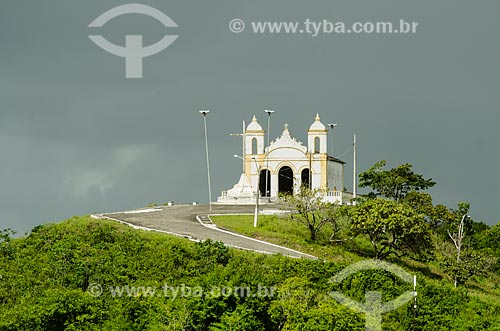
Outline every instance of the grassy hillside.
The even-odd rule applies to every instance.
[[[365,317],[336,302],[328,293],[333,290],[340,291],[357,301],[363,301],[366,290],[382,291],[384,301],[392,300],[412,287],[388,272],[375,270],[352,275],[339,284],[329,282],[330,278],[351,263],[365,258],[361,241],[357,250],[339,245],[312,244],[302,239],[301,229],[289,223],[262,218],[263,227],[251,235],[272,240],[322,257],[326,260],[308,261],[228,249],[219,243],[195,243],[167,235],[136,230],[113,222],[82,217],[75,217],[64,222],[36,227],[28,237],[16,239],[5,238],[0,244],[0,330],[252,330],[364,330]],[[489,279],[476,279],[472,288],[454,288],[448,279],[444,278],[437,267],[400,261],[404,268],[418,277],[419,290],[417,314],[409,303],[383,316],[383,330],[500,330],[500,306],[498,292]],[[228,227],[234,226],[244,232],[249,231],[246,219],[216,219]]]
[[[295,249],[299,251],[308,253],[330,262],[337,262],[349,264],[372,258],[372,249],[368,240],[361,236],[339,243],[332,243],[329,239],[332,233],[332,228],[326,227],[320,233],[317,240],[313,242],[309,238],[309,233],[305,227],[292,221],[286,216],[269,216],[265,215],[259,216],[258,227],[253,227],[254,217],[249,215],[242,215],[238,216],[212,216],[211,219],[221,228],[251,237]],[[487,301],[492,300],[500,303],[500,275],[492,271],[485,277],[474,277],[467,283],[467,294],[482,297]],[[452,282],[453,278],[445,273],[436,261],[418,262],[408,258],[391,258],[390,262],[404,266],[410,273],[418,273],[427,278]]]

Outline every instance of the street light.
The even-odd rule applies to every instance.
[[[267,110],[263,110],[268,114],[268,119],[267,138],[267,142],[268,150],[266,156],[266,175],[265,192],[265,196],[267,197],[269,191],[269,198],[271,194],[270,195],[269,180],[269,155],[270,149],[269,151],[270,135],[270,127],[271,115],[275,112],[274,110],[266,109]]]
[[[205,140],[206,154],[207,171],[208,185],[209,205],[210,211],[212,211],[212,206],[211,185],[210,176],[209,155],[208,146],[207,129],[206,116],[211,111],[207,110],[199,110],[199,113],[203,115],[204,123]]]
[[[331,156],[333,157],[334,149],[333,144],[334,146],[334,138],[333,134],[334,128],[339,124],[335,123],[331,123],[333,124],[329,124],[327,125],[331,128],[332,134],[332,152]]]
[[[254,216],[254,223],[253,225],[255,229],[257,227],[258,219],[259,198],[260,194],[260,167],[257,162],[255,158],[256,157],[252,157],[256,165],[257,173],[257,183],[256,198]],[[240,156],[235,154],[234,157],[237,158],[242,159],[244,162],[245,160],[244,158]]]

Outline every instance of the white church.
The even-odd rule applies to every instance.
[[[265,131],[254,116],[250,124],[246,127],[241,135],[243,140],[243,167],[239,182],[232,188],[222,193],[216,202],[222,204],[254,204],[259,193],[260,203],[275,202],[281,193],[296,194],[302,185],[319,190],[324,201],[341,204],[351,203],[352,194],[344,191],[344,162],[328,154],[328,129],[320,120],[318,113],[307,131],[308,139],[307,147],[291,135],[286,123],[282,135],[265,146]]]

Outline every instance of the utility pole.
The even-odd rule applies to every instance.
[[[331,128],[332,138],[331,156],[333,157],[334,151],[334,128],[339,124],[335,123],[332,123],[327,125]]]
[[[357,185],[356,163],[356,134],[354,134],[353,147],[353,202],[352,202],[354,206],[356,203],[355,198],[356,200],[357,195],[356,191]]]
[[[256,157],[252,157],[253,161],[254,160],[257,170],[257,175],[258,173],[257,180],[256,200],[255,206],[254,217],[254,225],[253,223],[254,228],[257,228],[258,220],[259,199],[260,195],[260,167],[257,162],[255,158]]]
[[[199,110],[199,113],[203,115],[204,122],[205,140],[206,153],[207,171],[208,185],[209,205],[210,211],[212,211],[212,206],[211,185],[210,176],[209,155],[208,146],[207,125],[206,118],[207,114],[211,111],[207,110]]]
[[[266,156],[266,174],[265,193],[265,197],[270,196],[269,180],[269,172],[270,174],[269,165],[269,156],[270,130],[271,114],[275,112],[274,110],[266,109],[267,110],[263,110],[268,114],[268,119],[267,138],[267,146],[268,148]],[[269,191],[269,196],[268,194]]]
[[[414,323],[415,325],[417,314],[417,290],[416,292],[417,280],[416,275],[414,275],[414,292],[413,290],[414,298]]]

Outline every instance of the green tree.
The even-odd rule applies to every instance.
[[[456,261],[459,265],[460,262],[462,249],[466,233],[465,229],[470,223],[470,217],[468,213],[470,206],[470,204],[466,202],[460,202],[458,206],[459,208],[454,212],[457,216],[456,218],[458,222],[453,222],[456,223],[451,225],[456,227],[456,231],[451,232],[450,230],[447,230],[448,235],[451,239],[456,249]],[[455,288],[457,285],[457,279],[455,276]]]
[[[213,324],[210,327],[210,331],[256,331],[265,330],[261,322],[253,316],[252,312],[249,308],[244,305],[240,305],[233,311],[229,312],[225,312],[221,317],[221,321]]]
[[[10,240],[12,236],[16,234],[16,232],[9,228],[5,229],[0,230],[0,243],[6,242]]]
[[[317,189],[312,190],[304,186],[302,186],[297,194],[293,195],[284,195],[282,201],[287,209],[295,211],[291,213],[290,218],[295,221],[306,226],[309,231],[311,241],[315,241],[319,232],[326,224],[335,222],[337,217],[335,208],[329,203],[323,201],[321,191]]]
[[[478,248],[496,256],[500,257],[500,222],[485,231],[481,232],[477,244]]]
[[[16,232],[9,228],[8,229],[4,229],[0,230],[0,254],[8,255],[9,256],[13,253],[13,249],[11,244],[12,236],[16,234]]]
[[[367,235],[373,247],[375,258],[381,260],[391,255],[402,256],[427,254],[432,247],[432,244],[429,227],[423,216],[406,204],[402,203],[398,203],[392,200],[378,198],[367,200],[361,204],[354,206],[350,211],[351,221],[354,231],[360,234]]]
[[[460,284],[464,284],[466,280],[475,275],[480,274],[484,274],[491,267],[492,259],[483,256],[473,250],[470,243],[473,235],[477,232],[485,230],[481,223],[475,223],[469,215],[470,202],[460,202],[457,209],[453,211],[454,218],[449,224],[447,231],[449,237],[453,243],[455,250],[451,257],[447,255],[441,263],[446,272],[454,277],[454,286],[456,287]]]
[[[470,251],[462,252],[462,254],[458,260],[453,257],[444,257],[440,263],[445,271],[454,278],[454,287],[465,284],[465,282],[475,275],[486,275],[492,264],[493,260],[475,252]]]
[[[475,248],[479,250],[484,254],[492,257],[495,261],[493,265],[494,271],[500,274],[500,222],[495,225],[477,234],[473,244]]]
[[[397,201],[405,197],[408,192],[428,189],[436,184],[432,179],[425,179],[422,175],[414,173],[412,169],[412,165],[407,163],[388,170],[383,169],[386,165],[386,161],[384,160],[378,162],[368,170],[359,175],[360,180],[359,187],[370,187],[374,192],[369,193],[372,196],[380,196],[396,200]]]
[[[418,212],[424,215],[428,223],[433,229],[437,229],[451,222],[455,219],[455,214],[451,211],[444,205],[439,204],[434,206],[431,195],[425,192],[412,191],[407,193],[401,201],[406,203],[413,208]]]
[[[200,259],[204,261],[203,265],[210,265],[215,263],[225,265],[227,264],[230,258],[230,252],[227,246],[225,246],[223,242],[219,241],[214,241],[210,239],[200,242],[196,243],[195,246],[197,252]]]

